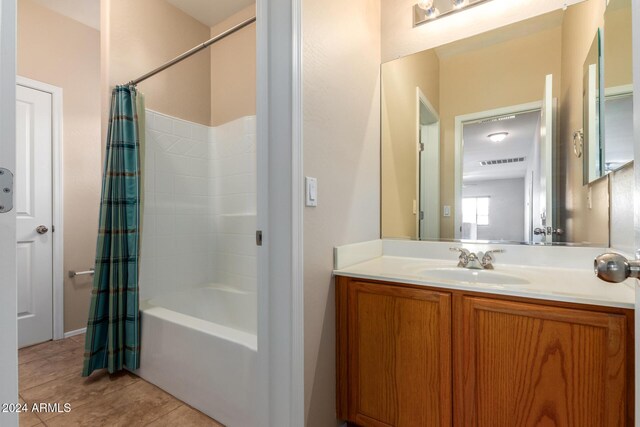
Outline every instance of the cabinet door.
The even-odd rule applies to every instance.
[[[462,387],[456,403],[456,425],[492,427],[542,426],[611,427],[625,425],[627,377],[625,356],[626,318],[620,315],[479,298],[463,298],[462,336],[456,341],[457,369],[456,387]]]
[[[451,425],[451,303],[449,294],[422,290],[359,282],[350,282],[348,290],[348,348],[349,420],[363,426],[399,426],[410,427]]]

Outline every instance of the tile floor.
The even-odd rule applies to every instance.
[[[32,407],[34,403],[59,403],[61,408],[66,403],[71,404],[71,411],[67,413],[47,412],[25,412],[20,414],[20,427],[62,426],[66,427],[79,426],[114,426],[131,427],[135,426],[222,427],[222,425],[155,386],[130,373],[126,372],[115,375],[109,375],[105,372],[95,372],[88,378],[80,377],[84,347],[84,334],[62,340],[48,342],[19,350],[19,359],[20,403]]]

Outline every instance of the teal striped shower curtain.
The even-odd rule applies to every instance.
[[[138,286],[140,237],[141,233],[142,179],[141,137],[144,133],[143,120],[144,109],[141,96],[133,86],[117,86],[113,91],[112,96],[101,197],[94,281],[85,344],[83,376],[89,376],[94,370],[106,368],[111,373],[124,369],[137,370],[140,362],[140,320]]]

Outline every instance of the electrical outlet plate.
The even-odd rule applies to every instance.
[[[9,170],[4,168],[0,168],[0,213],[7,213],[13,209],[13,174]]]

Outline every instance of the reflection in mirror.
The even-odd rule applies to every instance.
[[[620,168],[633,160],[633,100],[632,57],[631,0],[609,0],[605,15],[604,26],[604,94],[605,99],[604,108],[604,147],[603,151],[604,159],[604,174]]]
[[[572,134],[584,126],[582,92],[585,56],[604,17],[604,3],[599,0],[586,0],[569,7],[388,62],[382,65],[381,90],[381,176],[381,226],[383,238],[502,241],[535,244],[582,244],[609,245],[609,183],[600,181],[583,186],[583,160],[574,155]],[[622,100],[609,110],[623,110]],[[610,120],[627,120],[618,113]]]
[[[583,84],[583,105],[584,143],[586,150],[583,160],[583,183],[587,184],[599,178],[603,175],[603,154],[601,149],[602,145],[601,119],[602,103],[602,86],[601,82],[602,76],[602,70],[600,30],[598,30],[593,40],[583,66],[584,77]]]
[[[460,238],[467,240],[499,240],[521,242],[534,242],[534,226],[540,227],[534,218],[541,218],[540,199],[542,192],[538,178],[541,166],[540,145],[540,126],[541,112],[539,108],[535,110],[487,118],[463,123],[463,172],[462,195],[462,222]],[[542,241],[544,236],[539,234],[535,236],[537,242]]]

